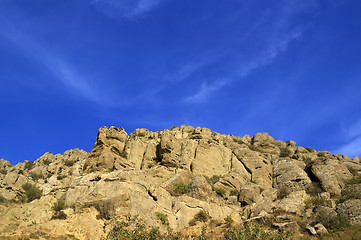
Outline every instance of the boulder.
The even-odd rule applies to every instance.
[[[320,161],[316,163],[311,166],[311,171],[314,176],[320,181],[322,187],[325,191],[330,192],[331,196],[341,196],[341,186],[343,186],[345,181],[346,180],[352,177],[352,175],[345,165],[341,164],[338,160],[329,159],[325,161]]]
[[[193,177],[192,177],[189,182],[188,185],[188,194],[192,197],[202,200],[207,200],[209,197],[212,191],[212,188],[203,175],[197,175]]]
[[[304,211],[305,207],[305,202],[308,198],[308,196],[304,190],[299,191],[291,192],[288,196],[284,198],[277,204],[277,208],[282,211],[288,212],[289,213],[293,213],[300,214]]]
[[[275,161],[274,166],[273,175],[274,173],[273,186],[276,188],[281,188],[283,187],[288,189],[291,191],[304,190],[312,183],[308,176],[306,172],[304,171],[305,167],[305,163],[293,159],[286,158]]]
[[[345,217],[350,224],[360,224],[361,222],[361,199],[351,199],[339,204],[338,203],[336,210],[338,214]]]

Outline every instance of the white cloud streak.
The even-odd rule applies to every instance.
[[[361,136],[355,138],[348,143],[344,145],[340,148],[335,150],[334,152],[337,153],[339,153],[350,156],[351,158],[355,156],[360,156],[361,158]]]
[[[283,9],[283,15],[275,22],[272,34],[273,38],[269,36],[270,40],[265,43],[265,47],[254,57],[248,59],[246,63],[243,61],[238,64],[238,69],[230,69],[229,74],[222,79],[221,83],[217,82],[210,84],[203,82],[199,90],[193,95],[186,97],[185,101],[195,103],[203,103],[210,94],[209,93],[219,90],[224,86],[228,85],[235,81],[239,81],[244,78],[252,72],[264,66],[272,63],[278,55],[287,51],[290,42],[300,39],[302,37],[302,33],[300,29],[293,29],[285,32],[285,29],[290,25],[289,20],[302,9],[298,9],[297,1],[293,1]],[[249,37],[251,37],[251,33],[249,33]]]
[[[235,81],[238,81],[250,74],[251,72],[268,64],[271,64],[278,55],[287,50],[289,44],[292,40],[301,38],[301,32],[296,31],[291,33],[290,33],[283,36],[276,41],[275,41],[264,51],[250,62],[242,65],[239,69],[234,70],[227,78],[222,79],[222,81],[217,81],[211,84],[203,82],[199,90],[193,95],[186,97],[185,101],[195,103],[203,103],[209,97],[211,92],[214,92],[220,89],[224,86],[230,84]]]
[[[186,98],[185,101],[188,102],[197,103],[201,103],[205,101],[209,96],[211,93],[216,91],[223,87],[226,83],[227,85],[227,81],[221,80],[209,85],[207,82],[203,82],[201,86],[199,91],[195,94]]]
[[[347,143],[342,146],[334,151],[335,152],[343,154],[348,155],[351,157],[356,156],[360,156],[361,158],[361,120],[359,120],[359,121],[349,127],[347,127],[344,131],[344,139],[345,137]]]
[[[6,29],[8,31],[0,31],[0,36],[8,40],[21,51],[23,55],[31,60],[34,60],[51,72],[57,80],[65,86],[69,90],[74,94],[81,96],[86,99],[93,102],[102,103],[106,100],[101,98],[94,90],[84,76],[81,74],[62,57],[53,53],[51,50],[46,48],[45,45],[36,40],[32,37],[17,30],[17,31]]]
[[[98,11],[112,18],[118,19],[119,18],[134,19],[138,18],[156,8],[163,0],[92,0],[91,3]]]

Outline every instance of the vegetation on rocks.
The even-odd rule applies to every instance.
[[[173,189],[172,194],[173,192],[173,195],[177,196],[187,193],[187,187],[188,185],[182,182],[178,182],[180,183],[175,183]]]
[[[40,199],[41,196],[43,191],[34,185],[27,183],[23,185],[22,186],[22,187],[25,191],[26,201],[29,202],[30,202],[36,199]]]
[[[34,162],[28,161],[13,167],[4,160],[0,160],[0,208],[7,211],[0,211],[0,230],[0,238],[27,238],[31,234],[47,239],[64,239],[71,235],[78,239],[200,239],[313,239],[342,236],[360,236],[360,232],[354,227],[361,223],[361,163],[359,158],[352,159],[344,155],[300,147],[293,141],[284,142],[273,138],[266,133],[257,133],[253,137],[246,135],[242,137],[220,134],[204,128],[183,125],[169,130],[154,132],[142,129],[128,135],[123,128],[101,127],[91,154],[79,149],[67,150],[63,155],[47,153]],[[66,209],[65,200],[72,208]],[[25,236],[23,229],[30,232]],[[56,232],[45,229],[54,229],[56,225]],[[149,215],[149,210],[156,213]],[[138,214],[142,217],[134,218]]]

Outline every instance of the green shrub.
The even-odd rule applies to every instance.
[[[122,158],[127,159],[128,157],[128,155],[126,151],[124,151],[120,153],[120,155]]]
[[[317,196],[321,193],[324,192],[321,187],[320,185],[321,184],[317,182],[313,182],[311,186],[310,184],[306,189],[306,193],[312,196]]]
[[[326,199],[325,198],[318,195],[314,196],[310,196],[312,197],[307,201],[307,204],[312,204],[313,206],[324,205],[326,203]]]
[[[190,226],[192,226],[196,225],[197,222],[207,222],[210,217],[205,211],[201,210],[202,211],[199,211],[189,223]]]
[[[34,181],[37,181],[39,179],[43,179],[44,177],[44,175],[40,173],[41,174],[37,174],[33,172],[32,173],[31,171],[30,176]]]
[[[63,199],[59,199],[58,201],[53,204],[52,209],[53,210],[56,212],[59,212],[65,209],[66,207],[67,209],[67,205],[66,205],[64,200]]]
[[[44,165],[50,165],[51,161],[47,159],[46,158],[43,162]]]
[[[247,144],[245,142],[239,139],[233,138],[233,141],[239,144]]]
[[[312,148],[308,147],[304,148],[309,152],[311,152],[311,154],[314,150]]]
[[[293,239],[293,233],[291,232],[266,231],[258,224],[253,222],[252,222],[248,222],[247,224],[236,228],[232,228],[227,231],[223,239],[232,240],[234,239],[241,240],[245,239],[250,240],[288,240]]]
[[[346,181],[346,184],[352,185],[353,184],[360,184],[361,182],[361,174],[358,174],[354,176]]]
[[[36,199],[40,199],[40,198],[42,195],[42,190],[37,187],[36,186],[29,183],[25,183],[27,184],[23,184],[22,187],[25,191],[25,195],[28,202],[30,202]]]
[[[231,217],[230,215],[225,218],[224,219],[228,227],[230,227],[234,221]]]
[[[226,195],[226,190],[222,189],[223,188],[218,188],[217,190],[216,188],[216,193],[220,196],[224,198]]]
[[[161,233],[160,232],[158,227],[153,227],[148,230],[143,223],[135,222],[137,223],[131,222],[132,223],[121,221],[122,222],[116,221],[118,222],[113,223],[109,232],[106,239],[111,240],[138,240],[142,239],[149,240],[174,240],[187,239],[180,233],[175,233],[171,232]]]
[[[248,148],[253,151],[262,152],[262,150],[255,146],[250,144],[248,144]]]
[[[213,175],[210,179],[209,177],[207,181],[211,184],[214,184],[218,182],[220,180],[220,176],[218,175]]]
[[[290,156],[290,152],[285,148],[280,148],[280,152],[279,157],[289,157]]]
[[[58,175],[57,178],[57,180],[61,180],[67,177],[63,175]]]
[[[341,203],[346,201],[350,199],[361,199],[361,192],[356,189],[354,189],[351,187],[346,187],[346,188],[342,190],[340,200],[339,198],[338,203]]]
[[[23,170],[19,170],[18,173],[19,174],[23,174]]]
[[[316,216],[316,221],[321,223],[322,224],[330,231],[335,231],[342,230],[348,227],[350,225],[349,224],[346,218],[340,214],[335,215],[329,214],[328,213],[324,211],[320,211]]]
[[[178,126],[174,125],[174,126],[169,129],[172,130],[179,128],[178,127]]]
[[[4,203],[6,201],[5,196],[4,198],[1,194],[0,197],[0,203]]]
[[[69,167],[70,167],[74,165],[75,161],[70,160],[66,160],[64,164]]]
[[[168,217],[166,214],[159,212],[155,212],[155,214],[159,219],[163,225],[168,226],[169,226],[169,222]]]
[[[174,185],[172,193],[173,191],[173,195],[178,196],[186,193],[187,191],[187,184],[183,183],[184,182],[180,182],[175,184]]]
[[[139,133],[138,136],[141,137],[145,137],[146,134],[144,133]]]
[[[0,173],[6,175],[7,174],[7,170],[6,169],[2,169],[1,168]]]
[[[34,162],[32,161],[28,161],[25,163],[25,167],[24,168],[28,170],[31,170],[34,166]]]
[[[230,196],[238,196],[238,191],[233,189],[233,190],[230,191]]]

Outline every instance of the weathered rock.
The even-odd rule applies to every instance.
[[[112,169],[116,166],[114,165],[126,167],[127,166],[134,167],[136,166],[129,165],[127,161],[127,154],[124,149],[128,136],[123,128],[110,127],[112,128],[103,127],[99,129],[95,144],[92,151],[89,155],[84,167],[88,172],[96,170],[107,169]]]
[[[188,184],[188,192],[190,196],[201,200],[206,200],[210,195],[212,191],[212,187],[210,185],[206,180],[203,175],[197,175],[192,178],[191,179]]]
[[[231,164],[232,152],[231,150],[223,146],[214,144],[202,143],[204,144],[199,144],[196,150],[195,157],[191,165],[191,171],[197,174],[201,174],[210,177],[214,175],[224,175],[230,172],[231,168]]]
[[[254,220],[261,223],[265,222],[282,231],[290,230],[295,232],[299,230],[295,220],[300,218],[313,220],[313,215],[322,213],[333,218],[344,216],[353,224],[361,222],[360,204],[358,199],[345,200],[351,198],[359,198],[359,184],[351,184],[347,180],[361,171],[360,159],[351,159],[343,155],[333,155],[326,151],[317,152],[308,148],[298,147],[294,141],[276,141],[266,133],[255,134],[252,138],[247,135],[239,137],[217,133],[205,128],[184,125],[167,130],[152,132],[146,129],[138,129],[129,135],[122,128],[102,127],[99,131],[91,154],[79,149],[75,149],[59,154],[46,153],[33,163],[22,162],[14,166],[0,159],[0,238],[32,238],[39,234],[46,239],[62,239],[68,237],[75,237],[79,239],[99,239],[106,236],[110,229],[113,220],[127,220],[137,216],[147,227],[158,226],[162,232],[167,230],[155,213],[162,213],[169,221],[169,227],[176,231],[191,228],[189,224],[200,211],[208,216],[209,226],[219,227],[217,223],[224,223],[225,218],[231,216],[237,223]],[[313,208],[305,207],[309,196],[305,191],[312,181],[320,183],[325,192],[318,194],[327,202]],[[10,200],[19,200],[25,193],[21,186],[25,183],[32,183],[41,189],[43,195],[40,199],[24,204],[12,204]],[[70,208],[63,210],[68,217],[64,220],[50,220],[54,213],[51,208],[57,199],[63,199]],[[309,228],[313,235],[321,235],[327,232],[320,224]],[[338,205],[335,212],[335,196],[342,194],[344,203]],[[286,188],[287,192],[277,199],[277,193]],[[200,231],[203,224],[198,222],[194,228]],[[225,190],[225,194],[220,194],[219,188]],[[44,175],[44,179],[33,180]]]
[[[288,189],[291,191],[304,190],[311,184],[311,180],[309,178],[307,174],[304,170],[306,165],[303,162],[292,159],[285,158],[279,160],[274,163],[274,184],[273,184],[275,188],[281,188],[283,187]]]
[[[314,227],[315,230],[317,234],[321,236],[329,233],[328,232],[328,231],[321,223],[317,223]]]
[[[251,205],[251,204],[256,202],[261,198],[260,191],[260,187],[256,184],[250,183],[241,187],[240,190],[238,197],[238,200],[241,204],[241,206]]]
[[[300,190],[302,191],[296,191],[291,193],[286,197],[281,200],[277,206],[277,208],[283,211],[291,213],[301,214],[304,210],[305,206],[305,202],[308,198],[308,196],[304,190]]]
[[[351,199],[344,202],[345,203],[338,204],[336,210],[339,215],[346,217],[346,218],[350,224],[360,224],[361,222],[361,199]]]
[[[341,188],[344,184],[344,181],[352,177],[352,175],[345,165],[336,160],[330,159],[325,161],[316,163],[311,166],[311,171],[314,175],[320,182],[323,189],[328,192],[333,196],[335,195],[340,196],[341,194]]]

